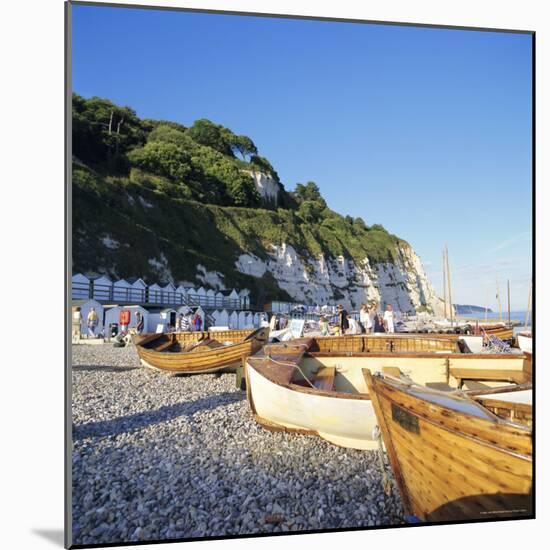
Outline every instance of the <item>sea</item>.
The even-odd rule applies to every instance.
[[[523,328],[527,328],[524,326],[525,320],[526,311],[510,311],[510,320],[515,321],[519,321],[521,324],[521,326],[515,328],[514,332]],[[481,320],[485,320],[485,312],[476,312],[469,314],[461,314],[457,316],[460,318],[471,318]],[[500,321],[500,316],[499,312],[487,312],[487,321],[493,320],[497,322]],[[508,317],[508,312],[503,310],[502,315],[502,321],[507,323]],[[528,321],[527,327],[531,327],[532,321],[532,314],[530,313]]]

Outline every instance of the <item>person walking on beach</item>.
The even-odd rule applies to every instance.
[[[338,324],[340,331],[340,335],[341,335],[345,334],[349,327],[348,316],[348,314],[341,304],[339,304],[337,310],[338,308]]]
[[[194,327],[196,332],[200,332],[202,328],[202,320],[201,316],[197,313],[196,312],[194,319],[193,324],[194,322]]]
[[[120,332],[123,333],[127,332],[131,317],[130,311],[126,309],[122,309],[119,314],[119,316]]]
[[[190,332],[191,328],[192,320],[190,315],[184,315],[182,319],[182,325],[181,323],[182,329],[181,327],[182,332]]]
[[[381,314],[378,313],[377,308],[376,306],[373,307],[374,311],[374,320],[373,324],[374,332],[377,333],[382,333],[386,332],[386,331],[383,319]]]
[[[363,332],[368,333],[369,331],[369,321],[370,323],[369,312],[367,306],[364,302],[361,306],[359,314],[361,327]]]
[[[349,327],[346,333],[352,335],[356,335],[361,333],[361,330],[359,324],[352,316],[348,314],[347,317]]]
[[[136,319],[136,331],[138,335],[142,334],[142,333],[144,329],[144,318],[142,314],[138,311],[135,313]]]
[[[81,308],[78,306],[73,309],[72,322],[72,335],[74,340],[80,340],[82,319]]]
[[[87,317],[88,336],[94,338],[96,337],[95,332],[95,328],[97,327],[98,323],[98,316],[95,310],[95,307],[91,307]]]
[[[387,305],[386,312],[385,310],[384,317],[384,323],[386,327],[386,331],[389,333],[393,333],[395,332],[394,325],[394,314],[392,305]]]
[[[329,327],[328,320],[325,316],[321,316],[320,318],[319,325],[321,336],[327,336],[329,333]]]
[[[184,317],[183,313],[180,313],[176,320],[176,332],[182,332],[183,330],[183,321]]]

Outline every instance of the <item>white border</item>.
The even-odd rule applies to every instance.
[[[59,533],[63,525],[63,172],[63,0],[14,0],[2,6],[2,110],[3,161],[2,166],[2,281],[5,286],[0,314],[3,331],[2,392],[2,543],[5,548],[37,548],[60,547]],[[542,388],[548,388],[547,352],[541,349],[548,326],[543,312],[550,311],[546,289],[547,258],[543,250],[544,236],[550,233],[543,205],[548,205],[548,192],[541,183],[550,181],[544,152],[549,150],[548,123],[549,22],[544,9],[546,2],[525,0],[521,2],[465,0],[458,2],[390,0],[384,2],[279,0],[231,0],[201,1],[149,0],[143,4],[379,20],[535,30],[537,34],[537,226],[538,244],[537,249],[538,373],[537,499],[539,520],[410,529],[400,529],[302,536],[231,540],[162,546],[168,548],[272,548],[276,547],[299,548],[307,544],[329,546],[409,548],[421,544],[426,548],[462,549],[466,546],[498,545],[501,549],[531,546],[544,535],[548,518],[548,475],[541,466],[546,462],[548,444],[540,434],[547,425],[548,403]],[[38,295],[37,274],[48,296],[46,303],[18,289],[35,288]]]

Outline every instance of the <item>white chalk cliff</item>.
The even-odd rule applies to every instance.
[[[256,189],[263,200],[267,203],[277,205],[280,191],[280,187],[276,180],[270,175],[257,171],[246,171],[253,178]]]
[[[360,304],[370,300],[375,300],[383,306],[391,304],[399,311],[406,312],[429,311],[439,315],[442,310],[442,301],[437,295],[426,274],[419,257],[410,246],[404,245],[399,247],[395,263],[385,263],[371,264],[367,258],[358,263],[342,256],[334,258],[323,256],[304,258],[300,257],[292,246],[284,244],[278,245],[271,245],[267,251],[269,257],[267,261],[250,254],[242,254],[236,262],[236,267],[240,272],[260,278],[268,270],[277,281],[280,288],[284,289],[296,301],[322,305],[340,303],[349,308],[358,308]]]

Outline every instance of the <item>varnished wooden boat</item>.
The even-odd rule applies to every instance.
[[[241,365],[246,357],[258,351],[267,340],[268,334],[268,328],[263,327],[256,330],[242,330],[190,332],[151,334],[146,335],[135,341],[137,351],[141,361],[144,366],[175,373],[209,373]]]
[[[533,511],[532,493],[532,453],[531,408],[529,400],[514,402],[513,395],[531,391],[519,387],[517,392],[486,393],[477,396],[437,391],[407,381],[382,374],[373,375],[366,371],[365,376],[378,422],[406,513],[425,521],[446,521],[531,516]]]
[[[479,327],[481,331],[487,335],[487,336],[492,335],[504,341],[513,339],[513,328],[504,324],[496,324],[494,325],[482,325]]]
[[[318,435],[334,444],[355,449],[373,449],[377,444],[373,436],[376,419],[364,377],[364,371],[380,371],[409,376],[423,385],[449,391],[459,389],[485,389],[498,385],[523,383],[531,379],[525,365],[527,358],[521,354],[465,354],[458,351],[456,343],[447,339],[368,336],[353,336],[347,343],[345,337],[303,338],[285,343],[265,345],[261,352],[247,359],[245,372],[248,400],[254,416],[259,423],[270,429]]]

